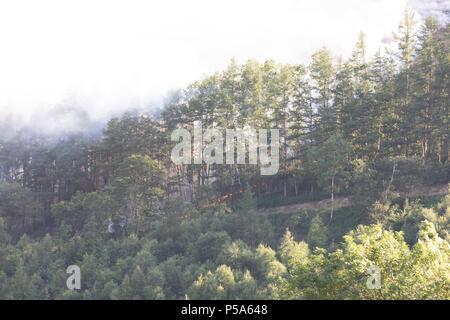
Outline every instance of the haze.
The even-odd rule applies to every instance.
[[[248,59],[274,59],[280,62],[308,63],[311,54],[323,46],[330,48],[335,55],[347,56],[360,31],[365,31],[369,49],[372,53],[395,32],[407,0],[389,0],[297,1],[293,0],[217,1],[204,0],[188,1],[174,0],[154,2],[146,1],[59,1],[55,0],[23,1],[5,1],[0,4],[0,117],[28,121],[39,115],[40,123],[44,123],[46,116],[59,107],[80,109],[91,119],[103,119],[114,113],[130,108],[150,108],[159,106],[169,91],[182,87],[204,75],[224,68],[233,56],[241,63]],[[430,13],[439,15],[441,19],[448,19],[449,1],[414,1],[408,3],[423,16]]]

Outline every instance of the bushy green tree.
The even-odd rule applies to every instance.
[[[384,230],[380,225],[360,226],[345,236],[343,245],[334,252],[328,252],[323,249],[318,249],[308,257],[308,263],[299,262],[291,272],[287,281],[283,284],[284,294],[290,298],[334,299],[449,299],[449,278],[450,270],[448,266],[449,250],[449,244],[438,236],[432,224],[425,221],[420,226],[418,242],[410,249],[404,240],[401,233]],[[366,285],[373,275],[375,269],[380,271],[381,286],[377,288]]]
[[[324,188],[330,191],[331,197],[331,202],[330,223],[333,218],[335,194],[338,190],[343,189],[347,185],[349,177],[346,168],[348,166],[351,150],[351,146],[343,139],[341,135],[337,134],[330,137],[326,141],[322,146],[310,149],[308,157],[318,178],[319,184]]]
[[[309,254],[309,250],[307,242],[296,242],[291,232],[287,229],[281,241],[279,251],[281,259],[284,265],[291,266],[294,262],[299,263],[303,259],[307,258]]]
[[[307,237],[307,241],[309,245],[311,248],[320,247],[324,248],[327,244],[328,238],[328,231],[326,225],[324,224],[320,215],[316,215],[311,221],[308,232]]]

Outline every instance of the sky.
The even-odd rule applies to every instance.
[[[113,113],[134,107],[156,107],[172,91],[215,71],[224,69],[233,56],[241,63],[249,59],[265,60],[270,58],[282,63],[308,63],[312,53],[324,46],[332,50],[335,56],[348,56],[360,31],[366,32],[369,52],[373,52],[396,31],[404,9],[407,4],[418,11],[418,17],[436,13],[442,20],[449,19],[450,0],[197,0],[166,0],[162,1],[116,0],[16,0],[12,1],[0,0],[0,120],[13,119],[20,122],[33,121],[43,124],[55,110],[71,109],[93,119],[104,119]],[[59,126],[70,126],[70,121],[61,121]]]

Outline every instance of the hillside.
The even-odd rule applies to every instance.
[[[54,130],[37,123],[15,129],[8,119],[0,121],[0,299],[221,299],[226,300],[283,299],[355,299],[450,299],[450,152],[450,25],[431,17],[417,24],[412,11],[406,8],[390,50],[381,50],[370,56],[364,32],[358,36],[348,57],[339,57],[326,47],[319,48],[306,63],[248,60],[240,65],[235,58],[222,70],[208,74],[170,95],[159,110],[143,106],[110,118],[101,126],[75,107],[67,109],[67,115],[76,114],[76,130]],[[383,282],[375,288],[366,283],[376,270]],[[67,119],[55,109],[53,118],[63,127]]]
[[[268,214],[288,214],[297,212],[308,211],[317,211],[330,210],[331,206],[331,199],[323,199],[325,200],[306,202],[297,204],[267,208],[260,209],[260,213],[261,212]],[[415,186],[411,192],[405,193],[400,193],[400,196],[405,197],[412,199],[417,198],[425,198],[439,196],[443,196],[447,194],[448,190],[448,185],[444,184],[443,185],[429,186]],[[333,201],[335,201],[334,205],[336,209],[348,207],[352,205],[351,197],[338,197]]]

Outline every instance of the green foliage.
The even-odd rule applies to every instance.
[[[163,173],[158,162],[152,159],[148,156],[143,156],[134,154],[125,159],[120,165],[116,172],[115,177],[111,184],[110,190],[115,199],[119,202],[125,215],[133,218],[137,220],[151,208],[153,212],[157,212],[160,206],[159,202],[164,193],[162,182]]]
[[[281,260],[286,266],[291,266],[295,263],[299,263],[302,260],[307,258],[309,254],[309,250],[307,242],[296,242],[291,232],[287,229],[281,241],[280,247],[279,249]]]
[[[232,269],[225,265],[221,265],[213,272],[209,271],[205,274],[201,274],[193,284],[188,292],[187,297],[191,299],[211,299],[222,300],[226,299],[230,300],[235,299],[247,299],[255,297],[258,297],[257,286],[250,273],[246,272],[244,274],[234,273]]]
[[[321,217],[317,214],[312,220],[310,224],[309,230],[307,236],[307,241],[311,248],[320,247],[325,247],[327,243],[328,239],[328,234],[327,228],[324,224]]]
[[[248,244],[254,246],[256,246],[261,243],[271,243],[274,238],[273,233],[273,228],[267,217],[258,212],[256,208],[256,202],[252,194],[251,189],[247,189],[241,196],[237,204],[235,212],[234,212],[226,217],[223,223],[223,227],[233,238],[242,240]]]
[[[5,246],[9,241],[9,235],[7,231],[6,224],[4,218],[0,218],[0,246]]]
[[[16,238],[25,232],[29,231],[31,226],[42,218],[40,216],[41,209],[40,204],[33,196],[32,192],[28,189],[23,187],[16,182],[10,183],[5,183],[0,181],[0,217],[3,218],[4,227],[8,230],[10,234]]]
[[[192,248],[191,253],[193,257],[196,261],[203,262],[210,260],[214,261],[220,253],[222,249],[231,239],[226,232],[210,232],[210,231],[206,233],[199,236],[198,240],[194,243]]]
[[[221,229],[230,217],[243,212],[211,214],[208,209],[201,210],[202,214],[183,222],[182,216],[172,215],[178,220],[168,220],[164,223],[154,223],[144,236],[138,237],[134,234],[118,239],[110,238],[102,232],[96,234],[95,220],[89,219],[83,228],[83,237],[63,231],[69,220],[61,220],[61,232],[54,236],[47,235],[39,240],[31,240],[25,235],[15,244],[1,243],[0,250],[0,296],[5,299],[180,299],[187,297],[197,299],[311,298],[318,299],[448,299],[449,282],[448,255],[449,242],[438,235],[448,236],[448,195],[433,208],[423,208],[417,203],[407,204],[404,208],[388,207],[389,216],[383,229],[382,225],[360,226],[344,235],[343,242],[328,250],[320,248],[327,245],[327,228],[317,214],[310,222],[307,242],[297,242],[287,229],[276,251],[264,244],[253,245],[250,241],[245,242]],[[65,283],[67,278],[66,267],[72,264],[78,264],[82,271],[82,289],[78,291],[66,290]],[[381,269],[382,288],[374,290],[366,288],[367,270],[373,264]],[[84,198],[78,196],[73,200],[89,208],[96,208],[100,195],[88,195]],[[408,235],[411,248],[405,241],[402,233],[389,230],[389,226],[403,230]],[[273,242],[266,235],[265,242]],[[298,223],[308,223],[308,219]]]
[[[114,206],[114,198],[106,192],[93,192],[91,193],[78,193],[69,201],[62,201],[52,206],[52,214],[58,225],[63,225],[69,228],[72,235],[78,231],[79,232],[88,231],[85,229],[93,224],[99,224],[104,225],[99,229],[107,231],[105,223],[112,213]],[[89,221],[91,225],[88,224]]]
[[[375,200],[380,198],[381,191],[376,178],[376,170],[372,168],[367,162],[361,159],[356,159],[353,163],[353,172],[351,180],[351,186],[353,198],[354,198],[357,205],[367,205],[374,202]]]
[[[449,250],[449,244],[438,236],[432,224],[428,222],[420,224],[419,241],[410,249],[404,241],[401,233],[383,230],[380,225],[362,226],[346,235],[340,248],[333,252],[328,252],[322,249],[318,249],[309,256],[306,263],[302,260],[298,262],[292,270],[289,279],[282,284],[282,293],[291,298],[324,299],[449,299],[450,271],[448,266]],[[381,286],[379,289],[367,287],[371,267],[379,268],[381,276]]]

